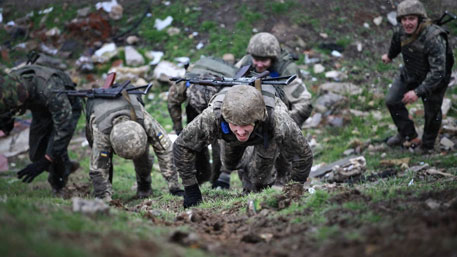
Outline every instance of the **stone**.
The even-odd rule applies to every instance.
[[[321,73],[325,71],[325,67],[323,65],[319,64],[315,64],[313,67],[313,72],[316,74]]]
[[[379,17],[375,17],[373,20],[373,22],[376,26],[380,26],[382,22],[383,18],[382,16],[377,16]]]
[[[134,47],[130,46],[126,46],[125,49],[125,54],[126,64],[129,66],[135,66],[142,65],[146,62],[145,61],[143,57]]]
[[[325,83],[320,86],[320,90],[331,92],[338,94],[345,95],[347,94],[352,95],[358,95],[362,93],[362,88],[359,87],[351,83],[347,83],[329,82],[330,83]]]

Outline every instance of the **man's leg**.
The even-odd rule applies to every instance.
[[[136,174],[137,186],[137,197],[141,198],[145,198],[151,195],[152,191],[151,186],[151,174],[153,163],[153,158],[149,154],[149,146],[144,154],[140,158],[133,160],[134,165]]]
[[[390,140],[392,145],[401,145],[403,140],[410,140],[415,138],[418,136],[414,126],[414,122],[409,118],[409,114],[407,109],[405,105],[402,101],[403,96],[408,90],[407,85],[399,74],[395,79],[385,99],[387,107],[396,126],[398,130],[399,136],[398,140],[393,140],[389,139],[388,144]]]
[[[441,107],[446,89],[446,87],[436,92],[430,97],[426,99],[423,99],[424,106],[425,118],[424,131],[422,139],[422,147],[428,150],[433,149],[436,138],[438,135],[442,120],[442,114]]]

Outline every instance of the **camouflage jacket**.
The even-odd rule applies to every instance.
[[[28,65],[12,71],[9,75],[15,80],[20,82],[26,89],[28,93],[28,97],[24,104],[23,108],[31,110],[32,113],[37,112],[49,112],[52,118],[52,128],[54,136],[49,138],[46,154],[53,158],[61,156],[65,151],[72,137],[81,109],[81,104],[79,98],[69,97],[64,94],[57,94],[52,91],[57,90],[74,89],[75,86],[68,75],[61,71],[42,66],[34,65]],[[78,112],[77,116],[74,112]]]
[[[447,37],[445,31],[437,25],[422,23],[418,29],[418,35],[407,35],[401,25],[395,26],[388,55],[389,59],[393,59],[401,53],[405,64],[401,72],[409,86],[414,89],[417,95],[423,97],[430,96],[436,90],[447,85],[450,74],[450,68],[446,68]]]
[[[293,61],[293,59],[290,54],[283,50],[279,59],[273,63],[272,67],[268,68],[271,77],[297,75],[297,78],[290,84],[284,87],[284,91],[288,101],[292,105],[290,106],[291,112],[291,117],[296,121],[299,126],[309,117],[312,111],[311,96],[303,81],[303,77],[298,67]],[[235,65],[240,68],[246,65],[252,65],[252,56],[246,55]],[[252,76],[256,74],[254,67],[252,66],[248,72],[247,76]]]
[[[181,177],[185,186],[197,184],[195,176],[196,172],[194,164],[196,153],[200,151],[216,139],[220,139],[235,145],[254,145],[254,147],[265,147],[261,129],[271,131],[269,140],[271,145],[276,145],[281,153],[292,163],[292,179],[297,181],[304,182],[309,174],[313,159],[311,150],[301,131],[296,124],[291,118],[285,105],[276,97],[274,112],[269,128],[261,128],[257,124],[248,141],[243,143],[238,141],[231,131],[227,134],[223,132],[217,112],[212,104],[207,108],[186,127],[174,143],[173,148],[173,154],[177,170]],[[267,159],[263,162],[270,162],[275,160]]]

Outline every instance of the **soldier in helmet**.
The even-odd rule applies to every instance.
[[[18,172],[18,177],[24,182],[30,183],[37,176],[44,171],[49,171],[48,181],[52,188],[54,193],[58,193],[65,185],[69,174],[79,167],[79,163],[70,161],[67,151],[68,146],[77,124],[81,110],[81,104],[79,99],[56,93],[52,90],[74,89],[75,85],[67,74],[59,70],[37,65],[27,65],[12,71],[6,76],[0,77],[0,106],[1,128],[7,135],[13,128],[15,114],[23,114],[26,110],[30,110],[32,115],[32,122],[30,127],[29,146],[29,156],[32,163]]]
[[[446,31],[434,24],[428,19],[423,4],[416,0],[406,0],[399,4],[397,10],[397,19],[400,24],[394,30],[389,52],[381,57],[384,63],[389,63],[402,52],[404,64],[394,81],[386,97],[386,105],[398,130],[398,134],[386,140],[389,146],[402,145],[415,147],[420,145],[420,152],[429,152],[434,149],[434,144],[440,128],[442,119],[441,107],[446,89],[450,80],[451,70],[453,63],[453,56],[447,37]],[[417,101],[419,97],[423,100],[425,115],[424,133],[421,140],[416,132],[414,123],[409,117],[406,105]]]
[[[112,185],[113,167],[112,158],[114,154],[126,159],[132,159],[135,168],[137,185],[137,198],[147,198],[151,193],[151,174],[153,162],[153,158],[149,153],[149,145],[151,145],[158,159],[160,169],[162,174],[168,183],[169,192],[174,195],[183,195],[183,190],[179,188],[178,179],[172,160],[172,143],[163,127],[145,110],[139,97],[135,95],[125,96],[113,99],[96,98],[88,99],[86,106],[86,136],[92,148],[89,174],[94,186],[94,196],[109,202],[112,198]]]
[[[247,49],[247,55],[242,58],[235,66],[241,68],[247,65],[250,67],[244,76],[252,76],[263,72],[267,70],[270,71],[270,76],[273,77],[297,75],[297,78],[291,83],[283,88],[290,105],[289,108],[294,122],[295,120],[300,128],[304,122],[310,115],[312,111],[311,99],[311,95],[304,84],[302,75],[294,61],[297,60],[289,53],[281,49],[279,42],[275,36],[269,33],[264,32],[253,35],[250,40]]]
[[[257,192],[273,184],[276,178],[275,162],[280,153],[288,160],[292,180],[302,183],[306,182],[312,163],[312,152],[298,125],[292,120],[284,103],[275,96],[275,90],[272,86],[262,85],[262,92],[249,85],[239,85],[224,89],[214,96],[209,106],[189,124],[184,129],[173,145],[173,153],[177,170],[181,177],[185,187],[184,202],[185,208],[199,204],[203,199],[195,176],[196,172],[194,166],[195,154],[217,138],[221,144],[221,159],[225,170],[238,170],[243,184],[243,192]]]
[[[173,127],[178,136],[183,129],[182,120],[182,114],[181,105],[187,101],[186,109],[187,123],[189,123],[207,107],[211,97],[223,88],[217,86],[199,85],[196,84],[188,85],[184,81],[179,83],[173,83],[170,87],[168,97],[168,109],[173,122]],[[202,57],[188,68],[186,77],[203,77],[207,78],[216,77],[233,77],[237,71],[236,67],[217,57]],[[204,148],[197,154],[196,161],[197,179],[200,184],[210,179],[212,184],[214,185],[220,174],[221,165],[220,158],[219,146],[216,141],[211,144],[212,150],[212,166],[210,163],[208,149]]]

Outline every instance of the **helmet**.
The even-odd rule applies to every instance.
[[[263,32],[255,35],[250,39],[247,50],[247,53],[253,56],[264,57],[279,58],[281,50],[279,42],[275,36],[269,33]]]
[[[420,1],[414,0],[405,0],[398,5],[397,10],[397,21],[400,22],[400,21],[403,16],[410,15],[417,15],[421,18],[426,18],[427,16],[425,9],[423,5]]]
[[[225,120],[230,123],[237,125],[246,125],[253,124],[258,121],[264,121],[266,117],[266,109],[263,97],[261,93],[258,90],[251,86],[245,85],[237,85],[230,88],[227,92],[224,99],[222,106],[222,115]]]
[[[140,124],[130,120],[126,120],[128,121],[123,121],[114,125],[111,131],[110,135],[110,139],[114,152],[121,157],[127,159],[135,159],[141,156],[145,151],[148,144],[146,132]]]
[[[0,77],[0,114],[9,112],[14,109],[23,105],[26,100],[27,96],[27,91],[25,87],[20,83],[18,81],[14,80],[6,75]]]

